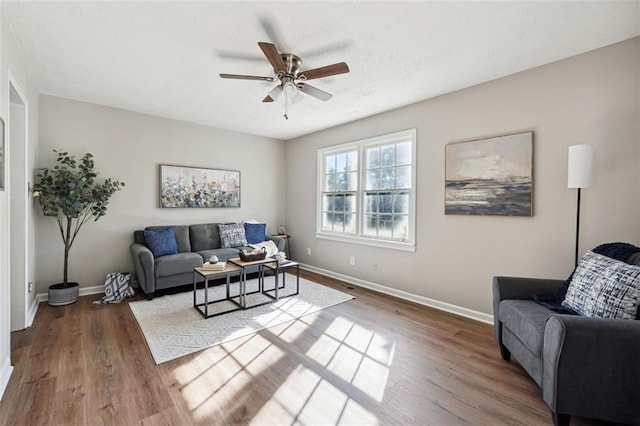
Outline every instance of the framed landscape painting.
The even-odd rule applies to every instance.
[[[165,165],[160,165],[160,208],[211,208],[240,207],[240,171]]]
[[[487,215],[532,216],[533,164],[533,132],[520,133],[472,141],[449,144],[445,146],[445,215]]]

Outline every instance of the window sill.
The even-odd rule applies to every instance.
[[[326,233],[320,232],[316,232],[315,236],[319,239],[323,239],[348,243],[370,246],[378,247],[396,250],[415,252],[415,243],[381,240],[371,238],[350,236]]]

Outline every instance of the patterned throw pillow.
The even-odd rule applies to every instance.
[[[145,241],[147,246],[153,253],[154,257],[158,257],[177,253],[177,243],[173,226],[158,230],[145,230],[144,233]]]
[[[593,317],[627,319],[635,319],[640,301],[640,266],[632,265],[588,251],[581,259],[575,271],[562,305],[572,309],[581,315]]]
[[[254,244],[264,242],[266,239],[266,224],[262,223],[244,223],[246,238],[248,244]]]
[[[221,243],[222,248],[232,248],[236,247],[247,246],[247,242],[246,238],[245,231],[243,224],[219,224],[218,226],[220,235]]]

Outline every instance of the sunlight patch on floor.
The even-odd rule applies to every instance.
[[[377,401],[382,401],[394,355],[395,344],[376,333],[342,318],[337,318],[327,330],[312,346],[308,351],[306,355],[346,382],[351,384]]]
[[[175,377],[181,385],[181,391],[185,402],[192,413],[195,420],[204,420],[209,419],[223,407],[229,406],[229,400],[235,393],[241,393],[246,387],[250,387],[255,378],[280,360],[285,353],[257,333],[245,339],[239,339],[228,345],[220,345],[216,351],[206,351],[182,367],[175,370]],[[192,377],[186,377],[183,372],[191,371]],[[223,352],[225,356],[220,357],[218,352]],[[217,353],[212,358],[210,352]],[[217,360],[212,364],[211,359]],[[198,375],[193,376],[194,370]]]
[[[252,424],[360,424],[374,425],[378,423],[376,417],[350,398],[336,387],[313,371],[303,366],[297,366],[295,370],[290,374],[270,399],[261,409],[252,420]]]

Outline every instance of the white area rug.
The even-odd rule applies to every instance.
[[[193,291],[159,297],[149,301],[145,300],[130,302],[129,305],[143,333],[155,362],[159,364],[280,324],[352,299],[351,295],[300,278],[300,290],[298,295],[284,298],[269,304],[245,310],[234,311],[206,319],[193,307]],[[295,293],[295,276],[287,275],[285,289],[280,290],[280,296]],[[225,285],[218,285],[209,288],[209,300],[223,298],[225,291]],[[228,310],[234,306],[230,301],[209,305],[209,312]],[[265,297],[258,293],[247,297],[249,305]],[[248,291],[257,288],[257,279],[246,282]],[[198,303],[204,303],[204,292],[199,288],[197,295]],[[265,288],[273,288],[273,277],[266,277]],[[238,293],[238,283],[231,283],[231,295]]]

